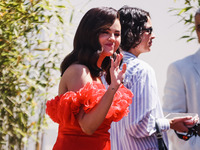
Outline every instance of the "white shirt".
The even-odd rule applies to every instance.
[[[158,149],[157,139],[155,135],[156,130],[155,127],[155,119],[157,119],[160,127],[162,131],[165,131],[169,129],[169,121],[163,117],[163,114],[157,89],[157,84],[154,71],[149,65],[132,54],[124,51],[123,63],[127,63],[127,69],[125,75],[124,85],[133,92],[134,95],[132,103],[129,108],[130,111],[128,115],[118,122],[113,122],[110,129],[111,137],[111,150],[139,150]],[[165,132],[163,132],[163,137],[167,146],[168,144],[167,137]]]

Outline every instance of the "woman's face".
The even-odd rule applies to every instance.
[[[120,44],[121,40],[121,27],[119,19],[116,19],[112,25],[108,28],[102,31],[99,36],[99,42],[101,46],[102,50],[102,52],[100,57],[112,56],[113,54],[118,48]]]

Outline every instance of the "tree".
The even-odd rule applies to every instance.
[[[200,0],[187,0],[183,1],[181,0],[182,4],[183,2],[183,7],[179,8],[170,8],[170,10],[169,11],[174,13],[174,14],[180,18],[179,22],[185,23],[184,24],[186,27],[186,34],[181,37],[182,39],[186,39],[187,41],[188,42],[194,39],[196,39],[196,38],[193,34],[195,30],[194,19],[194,15],[196,11],[200,6]],[[178,0],[174,0],[175,2]]]
[[[46,122],[45,113],[45,108],[46,100],[51,96],[49,92],[56,83],[57,80],[54,74],[58,73],[57,71],[60,58],[60,52],[63,52],[59,42],[63,42],[63,23],[65,27],[70,24],[70,21],[64,23],[63,18],[60,14],[61,11],[69,14],[69,8],[73,6],[67,0],[68,6],[61,5],[57,5],[55,0],[1,0],[0,3],[0,78],[0,149],[10,149],[8,150],[17,149],[25,149],[26,145],[27,144],[34,139],[36,147],[38,150],[40,137]],[[65,0],[58,0],[61,4]],[[45,34],[48,38],[47,39],[43,38]]]

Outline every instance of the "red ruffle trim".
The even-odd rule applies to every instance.
[[[93,83],[88,83],[82,88],[77,92],[67,92],[59,97],[60,96],[57,96],[53,99],[47,101],[46,106],[46,112],[54,122],[67,124],[69,123],[73,124],[75,121],[75,117],[79,112],[81,106],[85,112],[88,113],[97,104],[98,104],[102,97],[106,91],[106,89],[104,85],[96,82],[91,82]],[[106,117],[106,119],[109,119],[113,121],[119,121],[123,116],[127,116],[128,112],[129,112],[128,107],[132,102],[132,99],[133,95],[131,91],[126,88],[122,85],[121,85],[115,95],[114,98],[113,102],[110,108]]]

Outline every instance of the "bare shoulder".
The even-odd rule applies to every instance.
[[[64,73],[60,81],[59,90],[59,95],[65,93],[67,91],[77,91],[81,88],[88,82],[92,82],[92,78],[89,69],[84,65],[78,64],[74,64],[70,66],[69,66]]]
[[[63,76],[67,76],[65,77],[76,79],[74,78],[79,79],[80,77],[80,79],[84,78],[89,75],[90,77],[90,72],[88,68],[84,65],[78,64],[74,64],[70,66],[69,66],[65,72],[64,72]]]

